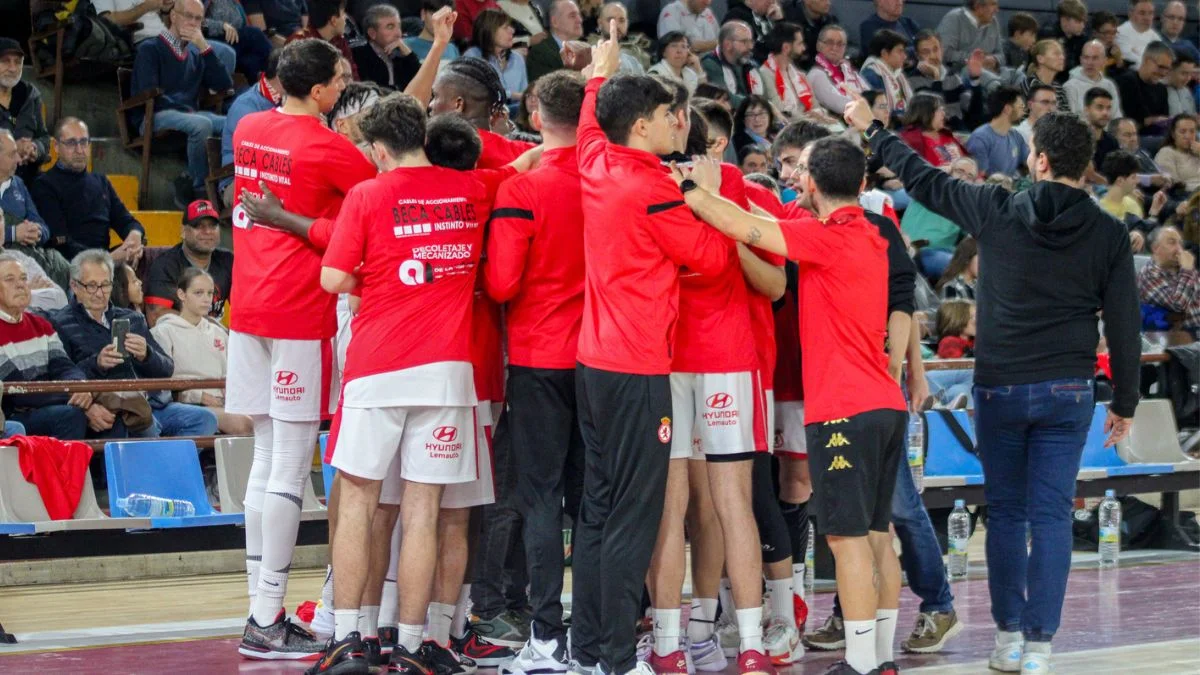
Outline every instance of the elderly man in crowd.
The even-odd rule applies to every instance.
[[[1005,41],[998,19],[998,0],[968,0],[965,6],[953,9],[944,16],[937,29],[943,43],[945,62],[954,70],[961,69],[974,50],[982,50],[985,55],[985,68],[997,73],[1005,63],[1003,47]]]
[[[3,213],[3,227],[0,231],[0,241],[7,249],[19,251],[34,259],[56,284],[65,290],[69,279],[68,266],[63,256],[54,249],[46,248],[50,238],[50,231],[39,213],[28,189],[20,177],[14,175],[19,163],[18,144],[11,132],[0,128],[0,209]]]
[[[1080,57],[1080,65],[1070,70],[1069,79],[1062,85],[1072,112],[1082,115],[1085,104],[1085,96],[1090,89],[1097,87],[1108,91],[1112,98],[1112,111],[1114,118],[1123,116],[1118,86],[1115,82],[1105,75],[1106,54],[1104,45],[1098,40],[1091,40],[1083,46]]]
[[[0,356],[0,380],[6,383],[29,382],[48,380],[85,380],[85,375],[66,354],[62,343],[50,322],[39,315],[27,312],[32,296],[28,275],[17,253],[0,253]],[[87,420],[84,413],[94,405],[90,393],[72,394],[8,394],[3,399],[3,411],[6,418],[21,424],[29,435],[50,436],[65,440],[83,439],[86,433]]]
[[[762,83],[755,69],[755,65],[750,56],[754,45],[752,32],[749,26],[740,21],[729,21],[722,26],[719,33],[719,47],[713,52],[705,55],[700,61],[708,82],[729,92],[732,107],[737,108],[748,94],[762,94]]]
[[[92,249],[78,253],[71,262],[71,288],[76,300],[70,305],[50,315],[50,320],[62,340],[67,355],[89,379],[169,378],[173,376],[174,364],[152,337],[143,315],[136,311],[114,307],[111,303],[113,284],[113,260],[105,250]],[[210,410],[203,407],[171,402],[168,396],[154,394],[148,397],[153,419],[149,427],[133,434],[141,437],[172,436],[202,436],[215,434],[218,428],[216,415]],[[129,434],[121,417],[106,408],[88,410],[89,427],[102,437],[121,437]],[[114,334],[123,331],[127,333],[121,350],[115,343]]]
[[[112,252],[113,260],[136,266],[142,254],[145,235],[144,228],[132,215],[120,199],[108,177],[88,170],[91,148],[91,141],[86,123],[76,117],[64,117],[56,126],[54,136],[59,162],[32,185],[31,192],[37,208],[50,230],[51,244],[66,257],[72,257],[81,251],[93,248],[108,248],[111,230],[122,239],[122,244]]]
[[[1116,42],[1127,62],[1135,66],[1141,62],[1145,48],[1153,42],[1163,39],[1153,27],[1155,10],[1155,6],[1153,0],[1129,0],[1128,20],[1119,26],[1116,35]]]
[[[420,67],[421,60],[404,41],[400,14],[392,5],[380,3],[367,10],[364,19],[367,41],[364,45],[353,47],[352,52],[361,78],[395,90],[403,90],[416,74]]]
[[[19,162],[17,173],[24,181],[29,182],[37,175],[38,168],[48,157],[50,141],[43,114],[43,104],[39,90],[31,84],[22,80],[24,56],[18,41],[8,38],[0,38],[0,129],[7,129],[17,139]]]
[[[1171,226],[1161,226],[1151,231],[1148,242],[1152,258],[1138,273],[1139,298],[1142,303],[1162,308],[1169,311],[1184,314],[1183,328],[1192,331],[1200,330],[1200,275],[1197,271],[1195,256],[1184,248],[1179,230]]]
[[[531,83],[546,73],[563,68],[564,64],[561,54],[566,42],[578,40],[583,36],[583,26],[582,15],[577,4],[572,0],[554,0],[549,8],[550,38],[542,41],[530,48],[526,63],[528,79]]]

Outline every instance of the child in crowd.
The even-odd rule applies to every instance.
[[[975,303],[968,300],[954,299],[943,302],[937,312],[935,329],[938,337],[937,358],[972,358],[975,334]],[[973,381],[973,370],[969,369],[954,370],[927,370],[926,374],[930,392],[934,399],[936,407],[955,409],[970,407]]]
[[[958,243],[955,252],[938,282],[936,288],[943,299],[957,299],[974,300],[976,283],[978,279],[978,246],[976,240],[970,237],[966,237]]]
[[[1027,12],[1017,12],[1010,17],[1007,28],[1009,37],[1004,46],[1004,52],[1007,66],[1015,71],[1023,72],[1030,61],[1030,51],[1037,41],[1037,34],[1039,27],[1037,19]]]

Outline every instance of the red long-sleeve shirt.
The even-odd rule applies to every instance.
[[[775,386],[774,380],[777,353],[775,317],[771,299],[748,286],[752,328],[762,383],[765,390],[774,390]],[[750,202],[777,218],[781,218],[783,213],[783,205],[777,196],[770,190],[756,183],[743,179],[746,196]],[[782,267],[786,261],[784,257],[756,248],[750,249],[760,258],[773,266]]]
[[[575,366],[583,308],[584,265],[583,226],[580,179],[576,147],[546,150],[537,169],[506,181],[501,187],[495,203],[488,237],[484,279],[488,295],[497,302],[507,303],[508,361],[513,365],[535,368],[566,369]]]
[[[604,81],[595,78],[587,84],[577,137],[584,220],[584,246],[586,259],[584,309],[577,359],[586,366],[614,372],[649,375],[670,373],[675,326],[678,315],[679,268],[684,265],[699,274],[720,274],[728,255],[727,238],[696,219],[686,206],[677,185],[662,171],[657,155],[608,142],[595,116],[597,93]]]

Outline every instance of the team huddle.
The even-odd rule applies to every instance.
[[[286,98],[281,108],[246,116],[235,130],[235,259],[226,410],[254,419],[255,453],[245,501],[250,614],[239,651],[248,658],[316,660],[309,673],[401,672],[410,675],[468,675],[481,666],[528,674],[685,673],[723,670],[733,658],[740,674],[764,675],[802,658],[804,563],[810,514],[836,557],[847,655],[832,673],[891,673],[901,574],[889,531],[893,490],[903,451],[906,403],[887,351],[910,347],[909,328],[890,334],[889,249],[900,233],[857,205],[866,165],[864,152],[844,138],[817,139],[800,155],[793,185],[801,197],[788,205],[733,167],[702,159],[709,132],[683,86],[646,76],[616,76],[621,52],[614,39],[598,44],[585,74],[557,71],[538,80],[534,117],[543,145],[511,141],[488,130],[490,113],[504,107],[503,96],[480,95],[471,59],[456,61],[436,76],[429,105],[403,92],[362,103],[346,138],[323,123],[343,89],[337,49],[319,40],[300,40],[283,49],[277,70]],[[523,516],[532,622],[527,642],[489,640],[468,622],[468,568],[479,525],[471,510],[496,501],[491,448],[494,423],[517,456],[513,500]],[[324,460],[338,471],[328,502],[332,563],[322,604],[333,613],[327,642],[290,622],[283,607],[311,455],[322,418],[334,417]],[[563,616],[563,512],[574,520],[572,613]],[[692,608],[684,619],[685,535],[691,543]],[[847,122],[866,131],[872,114],[862,101],[847,110]],[[637,639],[647,592],[654,626]]]

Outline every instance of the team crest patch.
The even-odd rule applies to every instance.
[[[671,421],[669,417],[664,417],[660,419],[660,426],[658,430],[658,438],[662,444],[668,444],[671,440]]]

